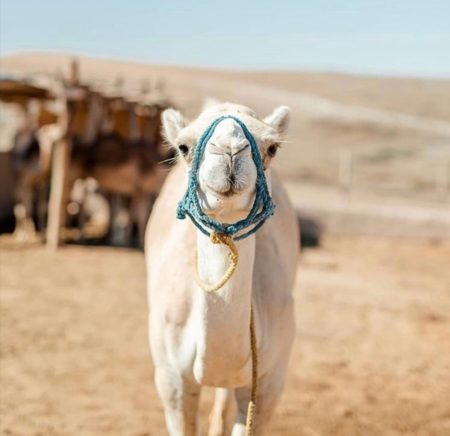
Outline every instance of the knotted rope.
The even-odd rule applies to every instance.
[[[243,122],[234,116],[228,115],[215,119],[201,137],[194,150],[191,168],[189,174],[188,188],[177,209],[177,219],[185,219],[187,215],[199,230],[211,239],[212,244],[225,244],[229,249],[229,255],[230,264],[224,275],[217,283],[209,284],[205,283],[200,279],[197,269],[197,259],[195,260],[194,275],[196,281],[200,288],[207,292],[214,292],[222,288],[232,276],[236,270],[238,264],[239,256],[234,240],[241,240],[256,232],[274,212],[275,206],[272,201],[268,188],[261,156],[256,141]],[[206,215],[200,205],[198,194],[198,173],[205,148],[215,129],[219,123],[226,119],[232,119],[239,124],[251,146],[251,153],[257,172],[254,203],[248,216],[244,219],[232,224],[224,224]],[[251,305],[250,318],[250,336],[252,367],[252,383],[251,394],[247,413],[246,436],[252,436],[255,422],[258,376],[258,358],[255,327],[255,323],[253,307]],[[234,236],[240,231],[245,231],[238,236]]]
[[[237,248],[233,241],[232,237],[228,235],[212,232],[210,237],[212,244],[223,244],[227,246],[230,250],[228,255],[230,263],[229,267],[222,278],[217,283],[213,284],[207,284],[202,281],[199,276],[197,269],[197,258],[195,258],[194,269],[194,277],[197,283],[204,291],[209,292],[214,292],[222,288],[228,281],[234,273],[237,267],[239,256]]]
[[[250,400],[248,406],[247,412],[246,431],[246,436],[252,436],[254,427],[254,419],[256,412],[257,397],[258,379],[258,359],[256,337],[255,325],[253,307],[251,307],[250,332],[251,349],[252,357],[252,384]]]

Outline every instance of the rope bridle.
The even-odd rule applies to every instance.
[[[197,269],[197,262],[195,258],[194,277],[199,287],[206,292],[215,292],[222,288],[230,279],[236,270],[239,259],[239,254],[234,241],[243,239],[255,233],[274,212],[275,206],[272,201],[267,185],[263,163],[256,141],[243,122],[234,116],[228,115],[215,119],[202,135],[193,153],[192,165],[189,174],[188,188],[177,209],[177,218],[182,219],[188,216],[199,230],[210,238],[213,244],[222,244],[228,247],[230,264],[224,275],[217,283],[209,284],[205,283],[200,279]],[[206,215],[200,205],[197,189],[198,185],[198,173],[205,148],[217,125],[225,119],[232,119],[239,124],[251,146],[252,157],[256,167],[257,175],[255,190],[255,200],[249,215],[244,219],[233,224],[224,224]],[[251,394],[247,412],[246,436],[252,436],[255,423],[258,376],[258,357],[253,306],[251,304],[250,315],[250,336],[252,367],[252,381]],[[235,236],[238,232],[244,232],[239,235]]]

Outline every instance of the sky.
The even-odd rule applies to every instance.
[[[316,0],[312,1],[254,0],[189,1],[149,0],[0,0],[0,54],[30,51],[49,51],[66,52],[163,64],[242,69],[277,69],[338,71],[375,74],[450,77],[450,0],[352,0]]]

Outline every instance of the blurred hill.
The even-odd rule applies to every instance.
[[[236,102],[253,107],[262,117],[278,105],[285,104],[292,108],[291,135],[279,154],[276,164],[281,175],[290,182],[291,192],[298,192],[298,181],[310,190],[294,198],[298,208],[302,208],[301,198],[307,198],[309,207],[316,201],[326,202],[329,191],[324,194],[323,189],[337,190],[342,162],[350,155],[352,199],[377,200],[375,209],[382,207],[386,196],[393,198],[396,204],[403,200],[413,201],[414,205],[443,207],[446,214],[450,191],[450,79],[372,77],[357,75],[316,72],[252,71],[235,71],[152,65],[140,63],[79,56],[82,80],[101,88],[109,88],[121,82],[122,93],[134,95],[146,85],[151,91],[165,94],[190,117],[195,117],[207,97]],[[23,76],[44,73],[67,75],[71,59],[70,55],[33,53],[5,56],[0,59],[0,73]],[[401,214],[410,215],[407,210]],[[359,209],[366,209],[363,204]]]
[[[243,72],[159,66],[113,60],[80,57],[82,79],[104,87],[110,85],[120,77],[124,80],[123,87],[126,92],[136,93],[145,81],[152,88],[164,89],[191,117],[199,110],[205,98],[210,97],[239,102],[251,106],[262,114],[267,113],[277,104],[289,104],[293,110],[291,142],[280,155],[279,168],[285,176],[307,179],[320,183],[333,183],[337,175],[337,159],[341,148],[354,149],[361,164],[368,166],[361,177],[366,182],[372,182],[379,178],[393,182],[406,176],[413,189],[432,182],[424,177],[414,180],[415,166],[419,165],[426,171],[427,165],[433,167],[433,159],[450,158],[450,80],[438,79],[415,79],[376,77],[308,72]],[[30,75],[36,73],[68,73],[70,56],[55,54],[21,54],[1,58],[1,70],[3,74]]]

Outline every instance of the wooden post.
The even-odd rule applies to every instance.
[[[150,93],[151,87],[150,81],[148,79],[144,79],[141,83],[141,95],[144,102],[145,100],[145,99],[148,95]]]
[[[80,80],[80,72],[79,63],[78,59],[75,58],[71,60],[69,79],[69,83],[74,86],[79,84]]]
[[[131,229],[132,231],[130,216],[130,206],[126,207],[123,196],[119,194],[112,194],[110,204],[110,243],[114,246],[127,246],[131,245]]]
[[[60,246],[62,239],[62,229],[65,225],[66,211],[65,209],[67,197],[67,180],[68,170],[70,163],[70,142],[65,138],[55,143],[52,160],[52,166],[50,186],[50,196],[49,201],[46,240],[47,247],[54,249]]]
[[[117,76],[115,80],[115,90],[118,96],[122,96],[123,95],[124,87],[124,78],[121,76]]]
[[[339,160],[339,185],[342,192],[344,194],[347,196],[350,194],[352,186],[353,166],[353,160],[352,151],[348,149],[344,149],[340,151]]]

